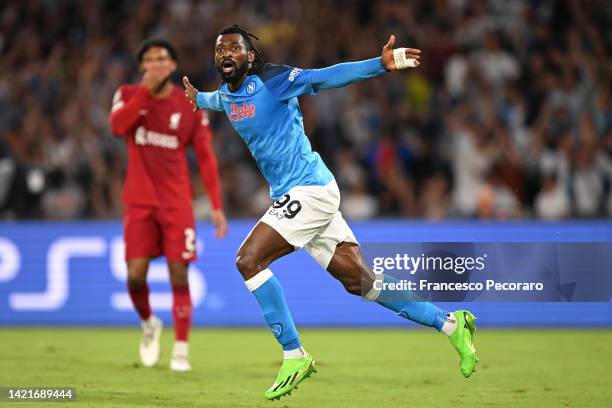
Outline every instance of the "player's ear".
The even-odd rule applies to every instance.
[[[255,59],[255,53],[252,51],[248,51],[247,53],[248,69],[251,69],[253,65],[253,63]]]

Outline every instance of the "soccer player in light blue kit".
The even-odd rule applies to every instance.
[[[303,380],[315,372],[315,360],[303,348],[280,284],[269,268],[273,261],[302,247],[325,269],[341,282],[349,293],[364,296],[403,317],[445,333],[459,354],[461,371],[466,378],[472,374],[477,360],[473,344],[474,316],[468,311],[447,312],[408,293],[398,294],[387,290],[380,284],[374,285],[375,278],[386,284],[396,279],[389,275],[373,275],[363,263],[357,240],[339,211],[340,194],[333,176],[318,154],[313,151],[304,130],[298,97],[302,95],[314,95],[321,89],[342,87],[348,84],[419,64],[420,49],[393,49],[395,37],[391,36],[380,57],[358,62],[343,63],[322,69],[302,69],[284,65],[266,64],[250,39],[256,37],[236,25],[220,30],[215,46],[215,65],[224,81],[215,92],[199,92],[183,77],[186,97],[198,108],[224,111],[254,157],[260,170],[270,185],[271,197],[275,201],[249,234],[238,251],[236,263],[248,289],[253,293],[273,334],[283,349],[284,359],[275,382],[265,393],[267,399],[277,399],[289,393]]]

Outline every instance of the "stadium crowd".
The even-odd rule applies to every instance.
[[[312,68],[377,56],[391,33],[396,34],[398,45],[422,48],[422,67],[302,98],[305,126],[312,143],[336,176],[343,195],[342,211],[349,219],[388,216],[436,219],[463,217],[494,219],[536,218],[555,219],[612,216],[612,13],[608,0],[568,1],[540,0],[523,1],[485,0],[388,1],[349,0],[223,1],[107,1],[28,0],[0,2],[0,219],[42,218],[47,219],[113,218],[121,215],[121,188],[126,157],[124,141],[111,135],[108,116],[114,91],[120,83],[140,81],[135,53],[144,37],[167,37],[178,49],[180,74],[185,74],[202,90],[213,90],[220,82],[212,61],[216,34],[221,27],[239,22],[260,38],[256,43],[268,62]],[[268,188],[249,153],[223,113],[210,113],[220,166],[225,207],[229,216],[260,216],[270,203]],[[210,209],[194,166],[197,217],[205,216]]]

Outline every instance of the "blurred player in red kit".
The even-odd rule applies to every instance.
[[[146,280],[150,259],[162,255],[166,256],[173,295],[173,313],[175,340],[170,365],[174,371],[189,371],[188,338],[191,323],[192,309],[188,283],[188,266],[196,257],[195,234],[191,183],[186,153],[187,146],[191,145],[196,153],[199,170],[212,204],[212,219],[218,239],[224,237],[228,229],[222,206],[217,161],[211,146],[212,133],[208,127],[208,116],[200,111],[195,112],[181,90],[169,80],[177,68],[177,52],[170,43],[160,38],[144,41],[137,55],[143,77],[140,84],[123,85],[116,91],[110,116],[110,124],[114,135],[126,138],[128,155],[127,170],[123,194],[125,207],[124,222],[125,255],[128,271],[128,290],[134,306],[142,321],[143,336],[140,345],[140,357],[145,366],[153,366],[159,361],[162,323],[152,312],[149,303],[149,292]]]

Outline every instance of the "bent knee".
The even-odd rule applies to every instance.
[[[358,296],[360,296],[362,291],[361,286],[361,280],[357,279],[345,279],[341,281],[343,285],[345,290],[350,294]]]
[[[246,281],[256,275],[260,270],[264,269],[259,261],[252,255],[248,253],[239,253],[236,258],[236,267]]]
[[[129,289],[135,290],[139,290],[143,289],[146,285],[146,278],[143,276],[128,276],[127,283]]]
[[[178,285],[183,286],[188,284],[188,265],[177,264],[179,265],[170,265],[169,270],[170,278],[172,285]]]

